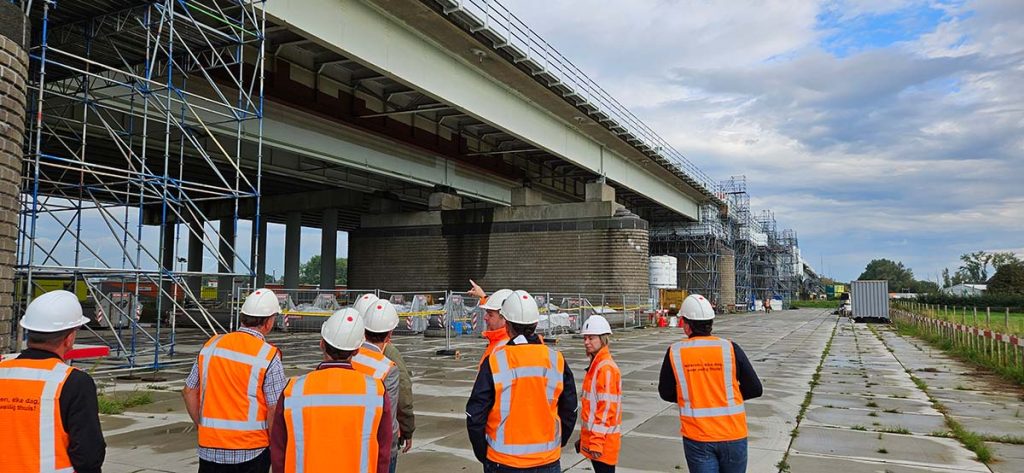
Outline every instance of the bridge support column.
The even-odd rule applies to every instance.
[[[501,208],[414,212],[363,216],[361,229],[350,233],[349,286],[383,288],[396,291],[459,289],[467,285],[470,277],[490,290],[505,287],[526,289],[534,292],[648,294],[648,223],[612,201],[595,202],[505,207]]]
[[[203,247],[204,229],[204,223],[198,220],[196,220],[188,224],[189,233],[187,255],[187,271],[192,272],[202,272],[203,268],[204,246]],[[201,296],[202,284],[202,280],[201,276],[189,276],[187,279],[188,286],[197,298]]]
[[[285,234],[285,246],[284,289],[297,289],[299,285],[300,264],[301,220],[302,213],[295,211],[287,214]]]
[[[265,287],[266,283],[267,233],[267,219],[261,215],[259,219],[259,223],[257,231],[257,241],[256,276],[255,287],[260,288]]]
[[[219,251],[220,257],[223,261],[218,262],[218,273],[233,273],[235,257],[234,248],[236,241],[236,231],[234,219],[230,216],[219,220]],[[225,275],[218,277],[218,300],[222,302],[229,302],[232,296],[233,276]]]
[[[335,289],[336,272],[338,219],[338,214],[337,209],[328,209],[323,211],[322,225],[321,248],[320,289]]]

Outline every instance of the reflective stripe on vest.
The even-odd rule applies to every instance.
[[[362,427],[363,434],[373,431],[373,422],[376,416],[376,409],[383,409],[383,397],[377,394],[376,381],[372,378],[366,377],[365,394],[303,394],[306,376],[302,376],[296,379],[290,395],[284,398],[284,408],[290,412],[295,451],[294,469],[295,473],[303,473],[305,465],[305,433],[303,417],[306,409],[313,409],[323,407],[332,407],[355,406],[364,408]],[[360,446],[359,473],[369,473],[370,449],[370,441],[363,441]]]
[[[731,342],[723,339],[717,340],[687,340],[675,343],[671,349],[675,370],[676,377],[680,385],[681,401],[679,405],[680,416],[700,418],[723,416],[738,414],[744,412],[744,406],[741,402],[737,405],[734,394],[734,381],[735,377],[733,371]],[[693,408],[686,379],[685,372],[681,358],[681,350],[689,347],[720,347],[722,351],[723,365],[723,386],[728,406],[708,408]]]
[[[366,348],[360,348],[356,355],[353,356],[352,361],[353,366],[361,365],[368,368],[372,371],[369,375],[378,380],[383,380],[387,374],[392,365],[392,361],[382,354],[379,359],[370,356],[365,353]]]
[[[209,428],[238,431],[249,431],[266,430],[268,421],[258,419],[259,406],[258,401],[258,390],[262,389],[260,381],[260,372],[269,368],[272,359],[267,359],[273,347],[264,341],[257,355],[253,356],[226,349],[218,349],[217,345],[222,341],[224,334],[216,337],[206,346],[201,349],[200,354],[203,358],[202,375],[202,387],[200,405],[200,426]],[[208,392],[209,367],[213,357],[229,360],[248,365],[250,370],[246,391],[248,402],[246,421],[214,418],[206,415],[204,409],[206,396]]]
[[[621,404],[622,399],[621,395],[616,395],[605,393],[596,393],[597,389],[597,379],[601,369],[606,366],[615,364],[610,358],[602,362],[593,369],[595,374],[591,379],[589,386],[584,386],[582,398],[589,403],[588,415],[584,418],[582,427],[593,432],[606,434],[619,432],[621,426],[617,425],[610,427],[606,425],[598,425],[596,413],[598,401],[606,401]],[[607,418],[607,414],[610,406],[606,404],[605,414],[602,418]]]
[[[0,367],[0,380],[32,381],[44,383],[38,407],[39,419],[39,467],[41,472],[73,472],[73,468],[57,469],[55,451],[59,448],[64,448],[63,444],[58,447],[55,432],[56,412],[58,405],[57,393],[71,372],[72,368],[59,361],[52,369],[45,369],[25,367]],[[5,455],[13,454],[9,452]]]
[[[535,366],[521,367],[510,370],[506,350],[496,350],[493,356],[498,366],[498,371],[492,374],[495,385],[501,383],[500,421],[493,439],[489,434],[486,439],[488,444],[494,451],[508,455],[523,455],[547,452],[561,447],[561,426],[557,419],[555,421],[554,438],[549,441],[539,443],[510,445],[505,442],[505,431],[506,423],[511,413],[511,407],[512,397],[511,392],[514,380],[522,378],[537,377],[546,378],[546,398],[549,403],[556,402],[555,392],[563,381],[563,376],[558,370],[558,357],[556,351],[546,347],[549,352],[550,368]]]

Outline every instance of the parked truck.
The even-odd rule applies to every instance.
[[[883,280],[875,281],[854,281],[851,285],[852,318],[856,322],[881,322],[886,323],[890,322],[889,311],[888,281]]]

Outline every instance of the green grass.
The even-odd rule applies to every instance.
[[[799,308],[810,308],[833,309],[837,309],[841,302],[837,300],[795,300],[791,302],[792,307]]]
[[[976,322],[972,308],[968,308],[965,320],[962,307],[957,307],[954,315],[952,307],[950,307],[944,312],[940,306],[937,310],[920,310],[915,312],[920,314],[939,319],[946,320],[957,323],[993,330],[998,332],[1024,335],[1024,312],[1009,312],[1009,328],[1007,329],[1006,313],[993,311],[990,316],[988,324],[985,320],[985,308],[979,306]]]
[[[109,395],[103,394],[98,397],[99,412],[102,414],[120,414],[133,407],[149,404],[153,402],[152,394],[148,392],[133,392],[126,394],[115,394]]]
[[[882,433],[903,434],[907,435],[912,434],[910,430],[904,427],[900,426],[885,426],[877,430]]]
[[[940,335],[936,335],[915,325],[898,320],[894,320],[899,335],[915,337],[924,341],[933,347],[941,350],[960,360],[988,369],[1007,380],[1024,386],[1024,375],[1018,367],[1008,366],[1000,363],[980,350],[974,349],[968,346],[956,346],[953,341]]]
[[[879,407],[879,406],[876,402],[872,401],[866,403],[866,407],[875,408]]]
[[[887,454],[888,452],[888,450],[884,448],[879,448],[877,451],[877,453],[883,454]]]

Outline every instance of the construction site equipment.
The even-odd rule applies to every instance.
[[[250,235],[238,235],[239,209],[252,202],[259,216],[262,159],[263,82],[265,27],[263,0],[208,0],[127,2],[123,5],[72,0],[21,2],[31,23],[28,121],[18,239],[16,275],[28,289],[27,299],[34,295],[37,279],[67,279],[86,284],[89,299],[99,308],[109,292],[97,290],[101,281],[114,280],[135,283],[134,294],[137,300],[143,283],[153,286],[153,334],[146,331],[133,316],[123,318],[132,328],[128,333],[110,329],[108,342],[128,367],[161,367],[161,356],[173,353],[176,318],[183,316],[209,336],[227,330],[200,301],[199,288],[202,277],[218,278],[223,304],[230,300],[236,280],[254,278],[257,243],[247,255],[236,250],[236,236],[258,243],[259,217],[252,222]],[[216,271],[178,267],[188,239],[218,260]],[[234,210],[225,218],[209,216],[211,206]],[[96,241],[116,247],[116,255],[99,247]]]
[[[667,311],[665,313],[671,315],[677,313],[682,305],[684,299],[687,297],[688,293],[685,289],[659,289],[658,292],[658,309]]]
[[[866,322],[870,321],[883,322],[889,322],[890,318],[889,309],[889,302],[888,281],[884,280],[876,281],[853,281],[851,285],[851,294],[852,316],[855,322]]]

